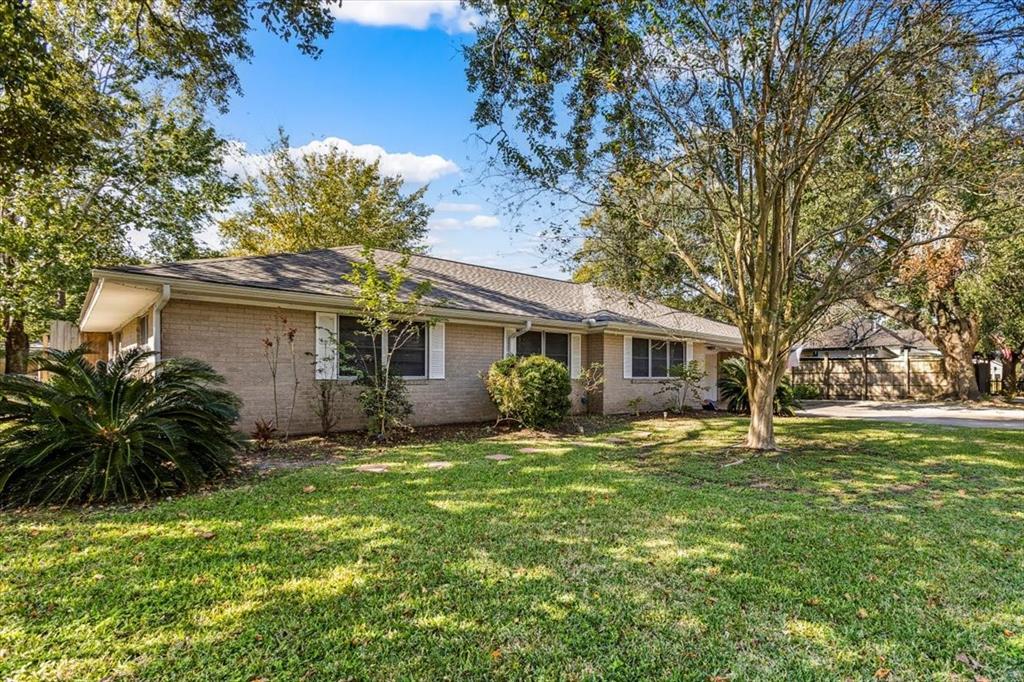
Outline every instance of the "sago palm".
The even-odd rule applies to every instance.
[[[0,376],[0,500],[27,503],[133,500],[193,487],[230,468],[237,442],[231,426],[237,421],[240,402],[232,393],[220,387],[224,380],[207,364],[191,359],[171,359],[153,363],[152,353],[132,349],[110,360],[91,364],[85,359],[83,347],[73,351],[44,353],[35,360],[39,369],[50,374],[46,383],[22,376]]]
[[[719,390],[720,396],[731,412],[747,414],[751,411],[748,393],[746,364],[744,358],[729,358],[721,363],[719,370]],[[774,413],[779,416],[795,416],[795,410],[801,407],[788,377],[783,377],[776,389],[774,400]]]

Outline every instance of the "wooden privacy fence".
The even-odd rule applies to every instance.
[[[946,388],[941,366],[941,358],[933,357],[915,358],[904,356],[899,358],[883,359],[861,357],[835,359],[826,357],[801,359],[800,365],[790,369],[791,381],[795,384],[806,384],[817,388],[823,399],[905,399],[934,398],[945,392]]]

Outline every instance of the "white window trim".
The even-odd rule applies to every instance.
[[[631,336],[629,340],[630,374],[628,378],[641,381],[650,380],[658,381],[670,378],[671,366],[671,343],[677,343],[682,344],[684,349],[682,364],[686,364],[692,357],[692,343],[670,339],[664,339],[648,337],[641,337]],[[647,370],[647,376],[636,376],[633,372],[633,358],[632,345],[635,340],[647,341],[648,345]],[[653,347],[655,343],[665,343],[666,363],[666,376],[653,376],[653,362],[654,352]]]

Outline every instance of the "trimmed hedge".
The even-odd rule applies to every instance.
[[[497,361],[491,366],[485,379],[486,387],[502,418],[516,421],[528,427],[543,428],[559,424],[567,415],[571,407],[571,383],[567,368],[561,363],[541,355],[534,355],[525,358],[511,357]]]

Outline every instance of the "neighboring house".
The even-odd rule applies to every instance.
[[[736,328],[648,301],[635,301],[620,293],[597,287],[424,256],[412,256],[408,269],[410,284],[431,281],[426,313],[442,319],[401,351],[400,365],[404,370],[414,411],[412,422],[418,425],[489,420],[496,416],[480,375],[503,356],[541,353],[567,365],[574,380],[591,362],[604,364],[606,383],[585,409],[605,414],[629,412],[631,399],[642,398],[642,409],[663,409],[672,399],[658,382],[674,363],[695,360],[706,368],[705,396],[716,399],[718,353],[737,350],[741,345]],[[292,432],[315,432],[320,425],[312,409],[316,380],[334,380],[338,369],[321,361],[330,356],[331,334],[346,338],[357,326],[358,311],[353,308],[354,287],[342,278],[360,255],[360,247],[343,247],[303,253],[216,259],[95,270],[79,323],[82,334],[105,334],[109,353],[140,345],[166,357],[194,357],[210,363],[244,401],[240,428],[250,430],[255,419],[274,415],[270,379],[262,341],[281,314],[296,331],[299,390]],[[341,407],[343,429],[361,428],[365,422],[351,394]],[[290,360],[283,360],[281,384],[285,405],[291,398]],[[381,267],[398,262],[400,254],[378,250],[375,257]],[[575,382],[574,409],[582,411],[580,387]]]
[[[864,357],[882,359],[898,358],[907,354],[911,357],[940,357],[941,353],[934,344],[927,340],[921,332],[913,329],[892,329],[871,318],[859,318],[859,319],[833,327],[815,334],[803,347],[800,360],[827,357],[832,359],[855,358]]]

